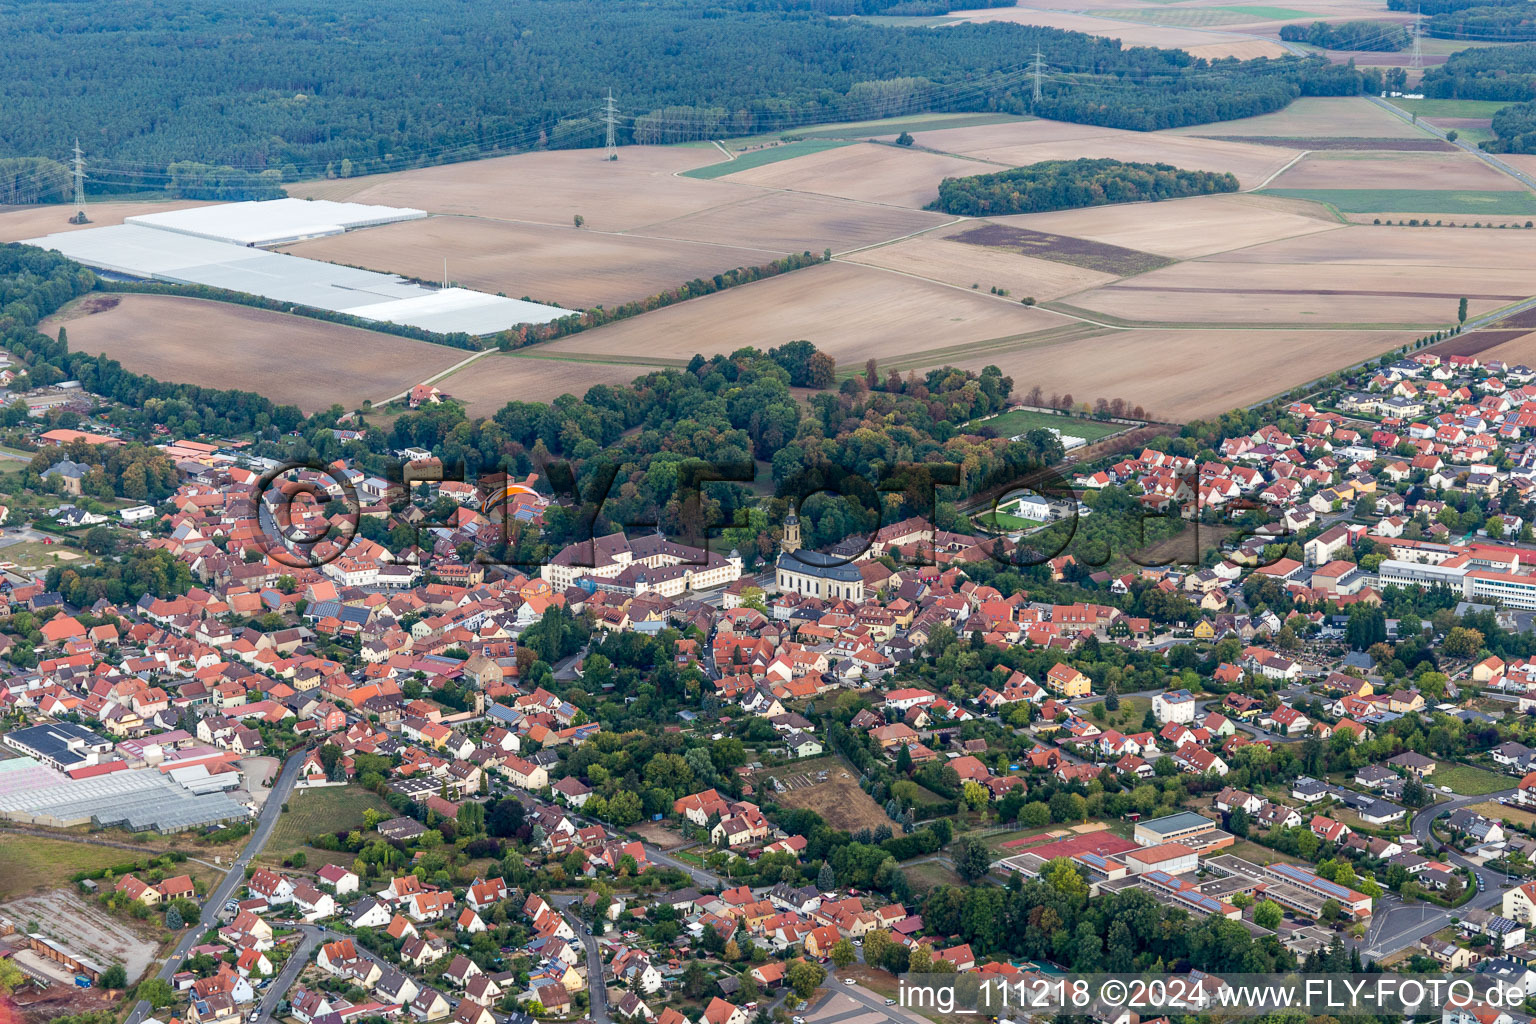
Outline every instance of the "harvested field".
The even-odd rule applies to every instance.
[[[1439,214],[1469,219],[1505,216],[1524,217],[1536,214],[1536,196],[1522,189],[1477,190],[1433,189],[1365,189],[1349,188],[1315,189],[1279,188],[1267,190],[1267,194],[1328,204],[1346,213],[1397,215],[1406,214]]]
[[[1352,225],[1325,234],[1293,237],[1222,254],[1220,261],[1280,264],[1313,264],[1317,263],[1419,266],[1427,275],[1443,267],[1486,267],[1495,269],[1519,265],[1530,266],[1536,259],[1536,232]]]
[[[462,350],[302,317],[209,300],[171,296],[128,294],[85,296],[38,326],[49,334],[66,325],[72,350],[107,355],[130,369],[163,380],[209,387],[256,390],[279,404],[294,404],[309,414],[338,402],[349,408],[392,396],[473,354]]]
[[[1017,380],[1040,385],[1046,392],[1067,391],[1080,396],[1120,397],[1143,406],[1154,418],[1179,421],[1213,415],[1257,401],[1344,366],[1379,355],[1415,337],[1412,331],[1210,330],[1141,330],[1106,332],[1097,337],[1050,344],[1021,345],[1012,352],[989,352],[986,360]]]
[[[285,249],[296,255],[431,280],[441,279],[445,257],[451,281],[486,292],[529,297],[576,309],[642,299],[689,280],[741,266],[767,264],[782,253],[724,245],[625,236],[561,227],[459,217],[432,217],[302,242]]]
[[[724,180],[765,187],[815,193],[868,202],[920,208],[937,199],[939,182],[946,177],[961,177],[997,171],[1001,168],[973,160],[876,143],[860,143],[817,151],[791,160],[774,162],[728,174]]]
[[[1385,156],[1369,153],[1329,152],[1308,154],[1273,180],[1268,187],[1278,189],[1358,189],[1364,182],[1381,189],[1465,189],[1495,191],[1524,189],[1519,182],[1466,153],[1424,154]]]
[[[1329,237],[1341,224],[1313,204],[1255,195],[1200,196],[1174,201],[1024,215],[997,219],[996,223],[1041,231],[1059,232],[1081,238],[1175,258],[1191,258],[1295,236]]]
[[[762,348],[806,338],[844,365],[862,365],[869,356],[884,360],[937,347],[1032,333],[1065,323],[1059,316],[1017,302],[838,261],[693,300],[537,347],[540,354],[592,354],[625,360],[689,359],[696,353],[729,352],[746,344]]]
[[[1361,97],[1304,97],[1294,101],[1281,111],[1252,117],[1172,129],[1159,134],[1212,137],[1218,134],[1225,137],[1254,136],[1311,141],[1318,138],[1364,138],[1415,139],[1426,138],[1426,133]],[[1303,150],[1310,145],[1297,145]]]
[[[675,361],[654,360],[647,364],[626,363],[617,361],[538,358],[527,355],[491,355],[438,382],[438,386],[466,405],[471,415],[492,415],[510,401],[549,401],[564,394],[583,396],[590,388],[599,384],[619,385],[628,383],[637,377],[668,365],[679,367],[686,364],[687,358]]]
[[[1420,268],[1359,264],[1343,268],[1327,264],[1289,266],[1283,271],[1260,264],[1222,262],[1218,259],[1183,263],[1072,297],[1072,305],[1132,322],[1237,323],[1274,326],[1312,322],[1322,327],[1342,324],[1440,326],[1454,322],[1458,300],[1466,296],[1474,316],[1528,296],[1533,285],[1528,273],[1518,269],[1440,268],[1430,275]]]
[[[1069,265],[1101,274],[1117,277],[1144,273],[1168,265],[1171,261],[1158,255],[1096,241],[1022,228],[998,222],[984,222],[979,226],[965,230],[953,236],[954,242],[1011,252]]]
[[[820,815],[835,828],[851,831],[895,825],[878,804],[858,786],[857,775],[837,757],[829,756],[796,762],[755,776],[754,783],[765,802],[769,800],[785,807],[810,809]],[[778,788],[768,783],[770,776],[778,781]]]
[[[749,198],[706,211],[647,226],[643,233],[648,236],[708,242],[716,241],[784,252],[820,251],[829,247],[836,253],[891,240],[954,220],[945,215],[896,208],[866,205],[835,198],[782,192],[766,192],[746,186],[729,185],[750,190]]]
[[[1195,56],[1213,59],[1228,56],[1244,59],[1282,56],[1289,52],[1277,43],[1219,31],[1117,22],[1108,18],[1058,11],[1042,11],[1019,7],[949,12],[945,24],[1002,21],[1043,26],[1119,39],[1127,46],[1150,46],[1185,49]]]
[[[1281,146],[1293,149],[1302,148],[1313,151],[1371,151],[1438,152],[1453,153],[1458,151],[1457,147],[1450,143],[1435,138],[1403,139],[1342,138],[1317,138],[1305,139],[1257,136],[1239,136],[1205,135],[1200,137],[1224,141],[1244,142],[1254,144]]]
[[[69,218],[75,209],[72,205],[58,204],[35,206],[0,206],[0,243],[17,241],[54,233],[121,224],[124,218],[141,214],[166,212],[209,204],[193,201],[169,201],[165,202],[119,202],[87,203],[86,210],[91,223],[81,225],[69,224]]]
[[[84,957],[100,964],[122,963],[129,982],[135,982],[150,964],[155,951],[155,944],[138,936],[124,923],[101,908],[86,902],[72,891],[58,890],[11,901],[0,908],[0,913],[24,928],[29,921],[36,921],[42,934]]]
[[[600,150],[591,149],[538,152],[357,178],[296,183],[287,187],[289,195],[419,208],[433,212],[497,218],[567,226],[580,214],[594,230],[624,230],[696,212],[751,195],[745,187],[675,176],[676,172],[719,161],[719,151],[711,146],[637,147],[622,147],[617,161],[605,161]]]
[[[914,145],[1011,166],[1022,166],[1046,160],[1103,157],[1146,162],[1166,162],[1185,169],[1232,172],[1244,188],[1257,187],[1299,153],[1303,146],[1289,153],[1274,146],[1255,146],[1247,143],[1185,137],[1165,132],[1137,132],[1085,125],[1069,125],[1045,120],[918,133]],[[982,166],[966,173],[982,173],[989,169]]]
[[[965,288],[978,284],[982,293],[995,286],[1005,289],[1014,297],[1031,296],[1044,301],[1111,282],[1116,276],[1062,262],[1033,258],[1005,248],[991,248],[928,235],[866,250],[846,258],[851,262],[893,270]]]

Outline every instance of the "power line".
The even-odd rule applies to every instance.
[[[608,91],[602,119],[606,127],[606,158],[611,161],[617,159],[616,133],[617,115],[611,87]]]

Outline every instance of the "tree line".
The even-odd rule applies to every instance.
[[[1291,24],[1282,26],[1279,33],[1282,40],[1305,43],[1327,49],[1362,51],[1397,51],[1407,48],[1411,42],[1411,35],[1404,26],[1376,21],[1355,20],[1335,23],[1318,21],[1308,25]]]
[[[1232,173],[1184,170],[1165,163],[1126,162],[1105,158],[1081,158],[1073,160],[1053,160],[987,174],[941,180],[938,199],[927,208],[951,214],[974,216],[991,216],[1048,211],[1129,202],[1154,201],[1237,191],[1239,183]]]

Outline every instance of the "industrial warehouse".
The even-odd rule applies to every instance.
[[[284,199],[214,205],[130,217],[124,224],[51,234],[24,243],[54,250],[107,276],[218,288],[373,321],[399,324],[442,334],[487,335],[523,324],[544,324],[571,314],[571,310],[455,287],[430,287],[395,276],[322,262],[259,248],[424,217],[422,210],[334,202]]]

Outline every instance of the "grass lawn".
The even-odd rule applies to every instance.
[[[915,891],[925,891],[940,885],[958,886],[963,884],[963,879],[946,865],[935,860],[903,868],[903,872]]]
[[[4,863],[4,870],[0,870],[0,901],[35,889],[54,888],[68,884],[71,876],[78,871],[99,869],[127,863],[154,855],[151,850],[140,854],[120,849],[27,836],[0,834],[0,863]]]
[[[391,807],[375,794],[354,785],[295,791],[288,800],[288,810],[281,815],[268,843],[262,854],[263,859],[279,861],[302,849],[309,855],[308,844],[316,834],[363,828],[363,811],[372,808],[393,817]],[[349,862],[352,854],[344,854]]]
[[[851,141],[832,139],[807,139],[743,153],[735,159],[682,172],[684,176],[701,179],[714,179],[730,174],[851,144]]]
[[[1426,782],[1435,786],[1448,786],[1457,795],[1480,795],[1514,788],[1516,780],[1509,776],[1465,765],[1441,762]]]
[[[1536,215],[1536,196],[1524,191],[1376,189],[1264,189],[1261,194],[1313,201],[1328,204],[1345,213],[1415,213],[1469,215]]]
[[[1536,813],[1522,808],[1503,805],[1493,800],[1470,805],[1468,809],[1495,820],[1505,820],[1523,827],[1529,828],[1536,824]]]
[[[48,544],[38,541],[29,541],[0,547],[0,562],[13,562],[19,565],[42,567],[57,565],[80,565],[94,562],[94,556],[80,549],[69,547],[60,542]]]
[[[1496,111],[1511,104],[1507,101],[1444,99],[1425,99],[1419,100],[1393,99],[1390,103],[1408,113],[1427,118],[1491,118]]]
[[[1003,437],[1014,437],[1035,429],[1054,429],[1065,435],[1081,437],[1090,442],[1125,429],[1125,425],[1016,409],[985,419],[973,421],[966,426],[973,428],[990,427]]]
[[[983,526],[1000,532],[1021,531],[1027,530],[1037,527],[1041,523],[1002,513],[988,513],[976,517],[976,521]]]
[[[1123,731],[1135,732],[1140,731],[1142,722],[1151,707],[1151,698],[1139,696],[1121,696],[1119,710],[1111,712],[1106,709],[1102,719],[1093,711],[1104,702],[1081,706],[1080,710],[1087,719],[1096,724],[1112,723]]]
[[[1304,864],[1301,859],[1287,855],[1248,840],[1239,839],[1233,846],[1222,852],[1226,854],[1230,854],[1260,865],[1279,863]]]

